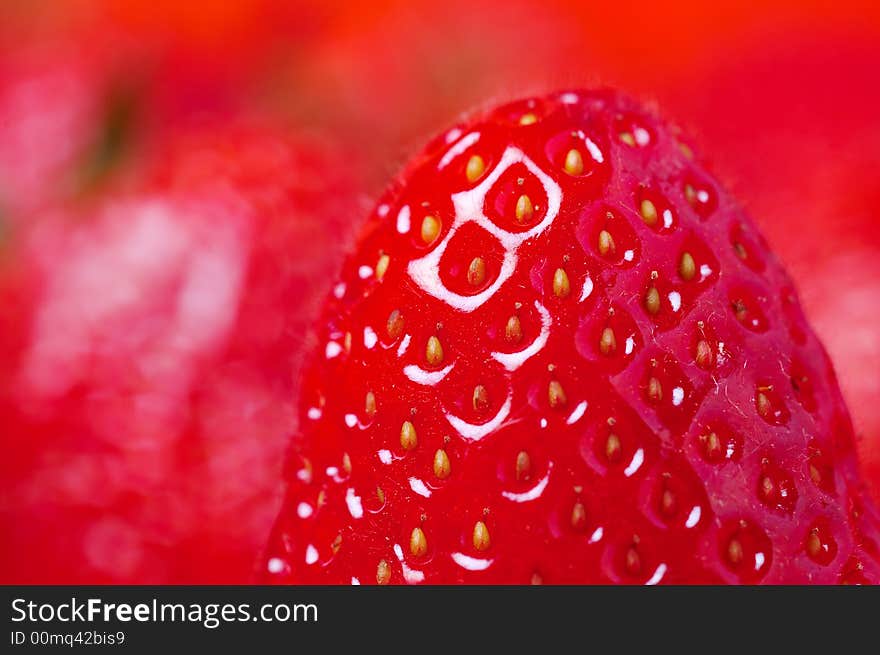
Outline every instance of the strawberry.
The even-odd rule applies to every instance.
[[[300,417],[285,471],[286,497],[263,560],[263,580],[284,583],[880,583],[880,524],[859,479],[851,424],[830,361],[802,315],[792,283],[745,212],[715,180],[678,133],[647,110],[612,91],[568,91],[496,107],[440,135],[414,160],[373,211],[326,305],[300,389]]]
[[[320,282],[336,269],[350,216],[358,211],[355,179],[331,145],[299,137],[288,138],[261,127],[227,127],[184,136],[156,150],[134,188],[117,192],[87,208],[61,209],[17,231],[7,250],[0,252],[0,358],[0,420],[4,435],[0,521],[12,527],[0,544],[0,581],[35,583],[146,583],[247,582],[276,512],[275,484],[294,413],[292,376],[301,342],[324,291]],[[297,313],[280,315],[276,307],[296,301]]]

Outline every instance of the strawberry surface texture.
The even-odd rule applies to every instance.
[[[436,137],[396,180],[371,214],[327,301],[299,391],[299,425],[285,468],[286,497],[260,568],[263,581],[285,583],[511,583],[877,583],[880,579],[878,518],[859,477],[852,426],[829,359],[801,312],[793,284],[742,208],[712,177],[683,137],[654,113],[610,90],[562,92],[492,108]]]

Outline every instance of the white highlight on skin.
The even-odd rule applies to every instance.
[[[451,195],[456,217],[453,224],[443,240],[426,256],[410,262],[407,271],[414,283],[426,293],[462,312],[472,312],[491,298],[514,273],[517,262],[517,251],[520,245],[545,231],[555,219],[561,206],[562,192],[558,185],[517,148],[509,147],[504,153],[499,163],[480,185],[473,189]],[[465,296],[454,293],[443,285],[439,275],[439,263],[451,239],[460,227],[469,222],[474,222],[498,239],[504,251],[504,256],[498,275],[491,285],[481,292],[472,296]],[[530,230],[513,234],[503,230],[485,216],[483,210],[486,195],[498,178],[511,166],[520,162],[539,179],[543,186],[548,200],[548,206],[544,219]]]
[[[552,463],[549,464],[547,473],[530,489],[524,492],[516,493],[506,491],[502,491],[502,496],[511,501],[521,503],[531,501],[540,497],[545,490],[549,482],[550,473],[552,469]]]
[[[647,586],[652,586],[656,585],[661,581],[667,570],[667,566],[662,562],[655,570],[653,574],[649,580],[644,584]]]
[[[336,342],[332,341],[327,343],[325,350],[325,355],[327,359],[331,359],[337,357],[342,351],[342,346]]]
[[[411,341],[411,335],[405,335],[400,344],[397,351],[397,356],[399,357],[403,356],[406,352],[408,348]]]
[[[404,205],[400,210],[397,217],[396,226],[398,233],[403,234],[408,233],[411,228],[411,215],[409,205]]]
[[[628,336],[625,343],[625,354],[630,355],[634,349],[635,341],[633,336]]]
[[[591,536],[588,543],[592,544],[596,543],[602,539],[604,533],[603,528],[600,526],[596,528],[596,529]]]
[[[343,282],[338,282],[334,287],[333,292],[335,299],[342,299],[345,293],[346,289],[346,284]]]
[[[578,302],[582,302],[588,298],[591,294],[594,288],[594,284],[589,276],[587,276],[584,282],[582,289],[581,295]]]
[[[313,510],[312,506],[305,502],[300,502],[297,507],[297,514],[300,519],[305,519],[309,518],[313,514]]]
[[[401,564],[404,578],[408,584],[416,584],[424,581],[425,576],[423,572],[411,568],[405,563],[401,546],[398,544],[394,544],[393,548],[394,552]]]
[[[698,190],[697,195],[698,200],[703,203],[707,202],[709,200],[709,196],[708,191],[700,189],[702,190]]]
[[[644,461],[644,453],[643,449],[639,448],[634,454],[631,462],[624,471],[625,477],[630,477],[635,474],[642,465]]]
[[[368,326],[364,328],[364,344],[367,349],[371,349],[375,346],[378,341],[377,333],[370,327]]]
[[[540,427],[543,429],[547,427],[548,423],[547,419],[542,417],[540,421]]]
[[[634,251],[631,249],[624,251],[624,254],[623,259],[628,262],[632,261],[634,258]]]
[[[358,578],[356,577],[352,577],[351,581],[351,585],[354,586],[360,586],[361,584]]]
[[[704,280],[711,275],[713,271],[712,271],[711,267],[706,264],[702,264],[700,267],[701,281]]]
[[[695,527],[698,523],[700,519],[701,515],[701,510],[700,506],[694,506],[690,512],[686,520],[685,525],[687,528],[691,528]]]
[[[311,476],[309,471],[305,468],[302,468],[297,471],[297,479],[303,482],[309,482]]]
[[[347,488],[345,500],[351,515],[354,519],[360,519],[363,515],[363,509],[361,499],[360,497],[356,495],[353,488]]]
[[[350,428],[354,428],[357,424],[357,417],[353,414],[345,414],[344,419],[346,426]]]
[[[373,269],[369,266],[361,265],[358,270],[358,274],[361,279],[366,279],[370,277],[373,273]]]
[[[587,401],[581,401],[575,408],[566,421],[567,425],[571,425],[578,421],[584,414],[586,410],[588,405]]]
[[[456,127],[451,129],[446,135],[445,138],[446,143],[448,144],[452,143],[461,136],[462,130]]]
[[[336,466],[326,467],[325,472],[328,477],[337,477],[338,475],[339,470]]]
[[[379,460],[384,464],[389,466],[392,462],[392,454],[390,450],[384,449],[380,449],[377,453]]]
[[[677,407],[683,402],[684,398],[684,391],[682,387],[674,387],[672,393],[672,401],[673,405]]]
[[[763,565],[765,561],[765,555],[761,552],[757,552],[755,555],[755,570],[758,571]]]
[[[646,129],[638,127],[633,130],[633,134],[636,142],[639,146],[644,146],[648,144],[650,140],[650,135]]]
[[[322,411],[318,408],[313,407],[308,409],[307,413],[307,417],[312,420],[316,420],[320,419],[322,415]]]
[[[598,163],[603,163],[604,159],[601,151],[595,143],[588,137],[583,140],[592,158]]]
[[[509,414],[512,404],[512,400],[510,394],[498,412],[488,423],[476,424],[469,423],[450,413],[444,413],[451,426],[456,430],[461,437],[467,441],[478,441],[496,430],[506,419]]]
[[[285,563],[281,558],[273,557],[268,560],[267,570],[271,573],[275,574],[279,573],[283,571],[285,567]]]
[[[431,495],[431,491],[427,487],[423,481],[415,477],[411,477],[408,479],[411,490],[415,493],[428,499]]]
[[[675,291],[669,292],[668,298],[673,311],[674,312],[678,312],[681,306],[681,297],[679,293]]]
[[[383,218],[388,215],[389,209],[390,209],[388,205],[383,203],[384,204],[379,205],[377,209],[377,215],[382,218]]]
[[[438,165],[438,170],[442,170],[451,163],[453,159],[465,151],[479,140],[480,136],[480,132],[472,132],[461,139],[444,154]]]
[[[453,368],[455,364],[450,364],[439,371],[428,371],[416,365],[408,365],[404,367],[403,371],[406,377],[415,383],[425,386],[433,386],[437,384],[445,378]]]
[[[673,216],[671,210],[665,209],[662,214],[663,218],[663,223],[664,227],[668,229],[668,228],[672,226]]]
[[[307,565],[312,565],[318,561],[318,551],[313,545],[309,544],[306,550],[305,561]]]
[[[460,553],[456,552],[451,555],[454,562],[461,567],[470,571],[482,571],[487,569],[492,564],[493,560],[489,559],[488,560],[476,558]]]
[[[490,355],[509,371],[514,371],[521,367],[525,362],[543,349],[547,342],[552,324],[552,319],[549,312],[543,306],[540,302],[535,301],[535,306],[541,317],[541,331],[537,338],[527,347],[520,351],[512,353],[494,352]]]
[[[564,104],[577,104],[579,100],[577,94],[569,92],[560,95],[560,101]]]

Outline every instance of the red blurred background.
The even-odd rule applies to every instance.
[[[72,0],[48,5],[6,1],[0,8],[0,413],[6,453],[2,462],[0,582],[247,582],[274,515],[284,446],[294,424],[292,407],[298,354],[308,345],[308,322],[364,209],[419,144],[475,106],[564,86],[613,85],[657,106],[692,135],[719,175],[752,213],[798,284],[805,309],[830,352],[855,421],[864,470],[880,500],[880,184],[880,6],[855,0],[739,2],[378,1],[367,3],[296,1],[205,2]],[[195,288],[206,296],[193,312],[200,329],[190,329],[186,290]],[[280,303],[293,319],[278,321]]]

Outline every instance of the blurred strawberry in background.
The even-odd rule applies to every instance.
[[[0,344],[3,423],[12,454],[0,465],[4,482],[0,517],[8,527],[0,573],[2,581],[246,582],[275,509],[277,470],[292,420],[295,366],[317,297],[329,287],[348,231],[364,214],[362,205],[430,134],[476,105],[564,86],[611,84],[659,104],[712,157],[715,171],[756,218],[798,283],[806,310],[833,358],[859,433],[862,461],[880,499],[880,237],[874,214],[878,204],[880,11],[869,3],[774,0],[754,9],[738,2],[595,3],[518,0],[332,2],[257,0],[245,3],[73,0],[37,10],[28,3],[10,3],[0,10],[0,229]],[[280,325],[274,306],[300,306],[296,325]],[[303,142],[304,130],[334,135],[335,144]]]

